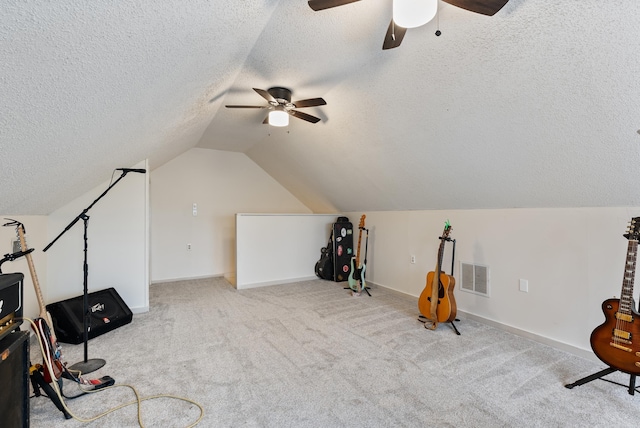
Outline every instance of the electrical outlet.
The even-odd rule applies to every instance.
[[[187,249],[189,252],[192,248],[192,246],[189,242],[187,245]]]
[[[197,209],[198,211],[197,204],[195,203],[193,203],[192,208],[192,213],[194,217],[197,216]]]
[[[528,280],[524,279],[520,279],[519,282],[519,290],[523,292],[528,292]]]
[[[415,264],[416,263],[416,259],[415,255],[411,255],[410,262],[411,264]]]

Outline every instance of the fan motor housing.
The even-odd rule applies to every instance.
[[[291,90],[281,87],[273,87],[267,90],[267,92],[273,96],[276,100],[283,100],[287,103],[291,103]]]

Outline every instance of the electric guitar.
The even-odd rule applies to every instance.
[[[640,237],[640,217],[634,217],[631,221],[625,237],[629,240],[620,299],[608,299],[601,304],[606,320],[592,332],[590,339],[591,347],[598,358],[610,366],[620,371],[634,375],[640,375],[640,314],[636,309],[633,293],[638,244]]]
[[[360,264],[360,258],[361,240],[365,224],[366,215],[362,214],[359,225],[359,230],[360,230],[358,240],[356,256],[351,258],[351,270],[348,279],[349,287],[357,294],[358,294],[367,287],[365,282],[364,275],[366,267],[364,263]]]
[[[32,327],[41,343],[48,360],[51,360],[51,372],[47,363],[43,364],[43,375],[45,382],[50,383],[58,380],[62,376],[63,366],[61,359],[61,348],[58,344],[54,333],[52,320],[50,314],[46,310],[46,306],[40,288],[37,276],[31,255],[26,243],[24,225],[16,220],[8,219],[12,221],[3,226],[16,226],[17,235],[20,241],[21,251],[25,253],[40,310],[39,316],[34,321],[35,326]]]
[[[432,323],[424,326],[431,329],[436,329],[438,322],[447,322],[455,320],[457,309],[453,293],[455,282],[454,277],[443,272],[441,267],[443,258],[445,241],[448,240],[452,228],[448,220],[447,220],[442,234],[435,271],[428,272],[426,279],[426,285],[419,298],[418,305],[420,313]]]

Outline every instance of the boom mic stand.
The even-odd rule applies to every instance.
[[[97,198],[66,226],[64,230],[50,243],[43,250],[45,253],[56,241],[76,224],[82,218],[84,225],[84,249],[83,278],[83,331],[84,353],[84,360],[69,367],[70,370],[76,370],[82,373],[90,373],[97,370],[106,364],[105,359],[88,359],[88,337],[90,314],[88,304],[88,264],[87,260],[88,248],[88,225],[89,217],[86,213],[119,182],[129,172],[134,172],[145,173],[146,169],[138,169],[118,168],[122,172],[121,176],[117,179]]]

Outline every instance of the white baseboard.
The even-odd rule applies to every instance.
[[[145,306],[141,307],[129,308],[134,315],[136,314],[140,314],[149,312],[149,306]]]
[[[182,281],[193,280],[203,279],[214,278],[222,277],[225,275],[223,274],[217,274],[213,275],[196,276],[190,277],[184,277],[168,279],[154,280],[151,281],[151,285],[165,283]]]
[[[498,329],[509,332],[545,345],[564,351],[581,358],[596,362],[601,362],[591,350],[587,350],[552,339],[532,333],[527,331],[473,314],[458,309],[457,313],[464,318],[471,319]],[[386,286],[368,282],[370,284],[418,298],[403,291]]]
[[[462,318],[471,319],[504,331],[506,331],[534,341],[572,354],[585,359],[596,362],[600,362],[600,361],[591,350],[586,350],[559,341],[542,336],[492,320],[473,314],[458,310],[458,315],[463,314]]]
[[[256,288],[266,286],[284,284],[310,280],[317,279],[319,278],[315,275],[313,276],[303,277],[287,279],[283,279],[272,281],[253,283],[247,284],[243,284],[239,287],[236,283],[236,289],[243,289]]]

